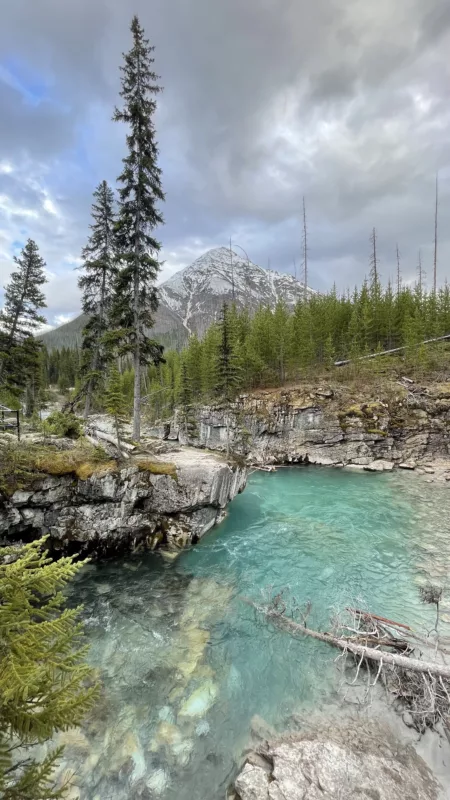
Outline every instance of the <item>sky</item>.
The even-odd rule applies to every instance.
[[[430,288],[433,268],[435,180],[439,172],[439,283],[450,277],[450,58],[450,3],[446,0],[382,0],[368,3],[358,0],[237,0],[16,0],[1,5],[0,49],[0,286],[7,284],[14,259],[29,236],[37,242],[47,265],[47,324],[62,324],[80,311],[77,283],[81,250],[88,234],[93,190],[103,178],[115,185],[125,151],[125,126],[110,119],[119,98],[121,54],[130,48],[130,20],[137,13],[155,50],[155,67],[165,91],[159,96],[156,122],[163,175],[165,225],[156,233],[163,246],[162,281],[212,247],[227,245],[230,238],[261,266],[292,273],[301,260],[301,198],[306,197],[310,286],[324,292],[334,284],[341,290],[361,283],[369,268],[369,237],[373,226],[377,229],[381,276],[386,283],[395,273],[395,249],[398,242],[404,281],[415,281],[419,250]]]

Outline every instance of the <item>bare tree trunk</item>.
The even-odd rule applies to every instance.
[[[235,294],[234,273],[233,255],[232,250],[232,241],[230,237],[230,269],[231,273],[232,289],[232,301],[234,304],[235,298]]]
[[[437,261],[438,239],[438,174],[436,174],[436,189],[435,212],[435,226],[434,249],[434,264],[433,287],[433,291],[436,296],[437,288]]]
[[[334,366],[338,367],[347,365],[356,361],[370,360],[382,356],[389,355],[407,350],[412,345],[408,345],[374,353],[356,358],[339,361],[334,362]],[[444,336],[431,338],[415,344],[411,347],[417,347],[442,341],[450,340],[450,334],[444,335]]]
[[[137,264],[135,264],[134,287],[134,313],[135,335],[134,358],[134,394],[133,417],[133,438],[135,442],[140,442],[140,417],[141,395],[141,370],[140,347],[139,301],[139,277]]]
[[[397,298],[400,294],[401,290],[401,280],[400,259],[400,254],[398,244],[396,246],[397,269]]]
[[[304,277],[304,302],[307,302],[308,298],[308,259],[307,236],[306,211],[305,199],[303,196],[303,255]]]
[[[284,616],[278,612],[273,612],[244,598],[244,600],[250,604],[270,622],[294,636],[302,636],[306,635],[315,639],[332,645],[337,648],[351,653],[365,659],[416,672],[439,676],[450,679],[450,666],[414,659],[404,656],[353,643],[347,639],[333,636],[310,629]]]

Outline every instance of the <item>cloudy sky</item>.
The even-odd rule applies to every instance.
[[[322,291],[335,282],[340,289],[362,281],[368,268],[369,234],[374,225],[378,231],[382,275],[386,281],[394,273],[395,247],[398,240],[405,279],[414,279],[419,248],[431,283],[433,251],[435,174],[439,170],[440,192],[439,279],[450,278],[450,58],[450,3],[446,0],[314,0],[55,0],[16,0],[2,4],[0,41],[0,285],[7,283],[13,259],[29,236],[36,240],[48,265],[48,320],[52,325],[65,321],[79,311],[76,265],[88,230],[92,191],[103,177],[114,184],[124,152],[125,127],[110,120],[119,92],[121,53],[130,47],[129,22],[137,12],[155,48],[156,67],[166,91],[160,97],[157,124],[166,195],[164,228],[159,231],[165,263],[161,278],[167,278],[209,248],[226,244],[231,236],[259,265],[292,272],[294,256],[300,259],[302,195],[307,199],[311,285]]]

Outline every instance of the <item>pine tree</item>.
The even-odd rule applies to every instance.
[[[88,241],[82,252],[84,274],[80,277],[78,284],[82,292],[82,311],[89,316],[89,320],[83,332],[83,361],[82,370],[85,381],[86,394],[84,416],[88,416],[91,408],[93,392],[97,386],[110,356],[105,339],[108,328],[113,289],[117,273],[115,246],[114,194],[106,181],[102,181],[94,192],[94,201],[92,205],[92,216],[91,233]]]
[[[123,335],[123,352],[129,352],[133,354],[134,383],[133,438],[138,442],[140,437],[141,366],[151,362],[158,363],[162,358],[162,347],[147,335],[153,324],[153,315],[158,305],[155,282],[159,269],[158,256],[161,246],[151,232],[164,221],[156,203],[165,200],[161,185],[161,171],[157,164],[158,151],[154,123],[156,108],[155,96],[161,91],[157,76],[152,67],[154,60],[151,55],[154,48],[150,47],[136,15],[132,21],[133,48],[124,57],[121,97],[124,101],[123,109],[115,111],[114,120],[126,123],[129,127],[127,138],[128,155],[123,160],[124,168],[118,179],[121,185],[117,231],[118,256],[123,266],[118,278],[116,290],[115,320]]]
[[[111,366],[106,387],[104,404],[106,412],[113,416],[116,433],[118,450],[121,452],[121,443],[123,424],[126,413],[126,403],[120,373],[115,363]]]
[[[86,648],[82,646],[82,628],[78,620],[79,608],[65,609],[63,589],[86,562],[73,563],[72,558],[63,558],[53,562],[43,550],[44,539],[18,547],[3,547],[0,554],[0,796],[5,800],[48,800],[65,796],[65,792],[52,786],[52,772],[63,751],[56,748],[40,763],[33,758],[33,746],[47,741],[56,733],[79,724],[95,699],[97,688],[93,683],[91,669],[85,664]],[[18,744],[28,750],[25,759],[14,759]]]
[[[12,273],[10,281],[5,290],[5,305],[0,314],[0,382],[3,386],[16,393],[20,393],[27,381],[31,350],[27,345],[38,325],[46,322],[45,318],[38,313],[40,309],[45,307],[45,297],[40,288],[47,280],[45,273],[45,264],[34,241],[29,238],[19,257],[15,256],[14,260],[18,269]],[[37,361],[38,355],[38,348],[33,348]]]
[[[219,396],[227,400],[232,400],[240,383],[241,373],[230,324],[228,307],[226,303],[223,303],[222,312],[220,326],[220,341],[218,359],[218,365],[216,389]]]

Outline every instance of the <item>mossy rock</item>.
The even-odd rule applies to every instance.
[[[135,462],[139,469],[142,471],[148,472],[155,475],[167,475],[177,481],[178,477],[175,463],[154,461],[150,459],[140,458]]]
[[[357,404],[355,404],[340,412],[339,413],[339,418],[354,417],[363,418],[364,415],[361,406]]]
[[[62,451],[51,445],[45,446],[35,445],[22,442],[8,445],[0,448],[0,490],[11,496],[17,489],[25,489],[33,484],[36,480],[51,476],[75,475],[81,480],[86,480],[94,475],[102,475],[116,470],[117,464],[101,448],[95,447],[82,440],[71,449]]]

